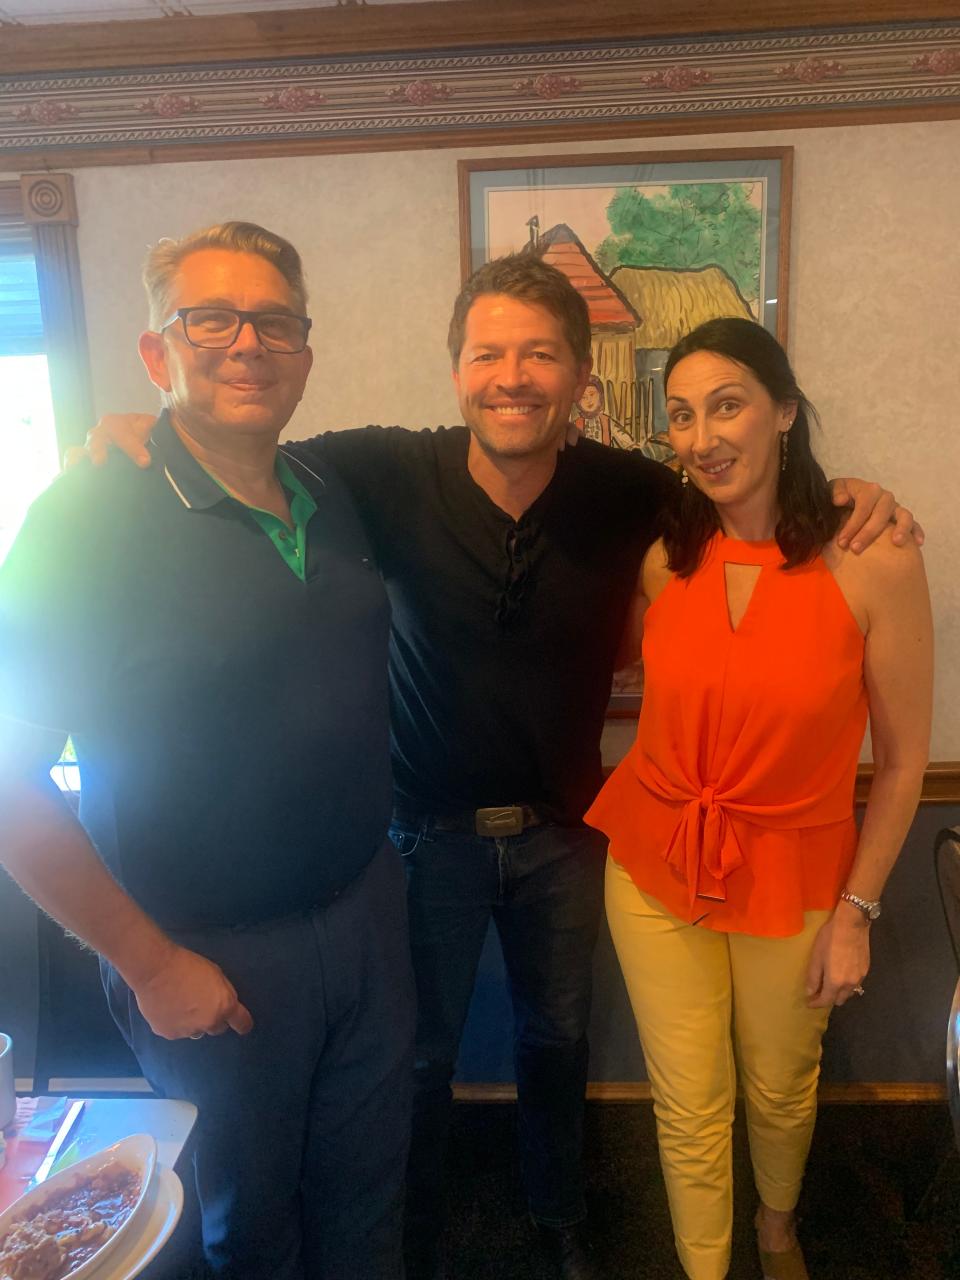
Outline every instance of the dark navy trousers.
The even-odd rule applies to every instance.
[[[190,1100],[199,1107],[195,1168],[206,1260],[212,1274],[222,1280],[401,1280],[403,1187],[408,1148],[414,1011],[402,869],[394,847],[388,843],[354,882],[327,908],[261,925],[174,934],[174,940],[218,963],[255,1019],[252,1033],[167,1041],[152,1034],[131,992],[109,965],[104,975],[111,1009],[153,1088],[162,1095]]]
[[[407,1178],[406,1253],[409,1275],[431,1274],[442,1220],[442,1193],[452,1079],[483,944],[491,917],[498,931],[510,986],[514,1018],[514,1059],[518,1098],[519,1143],[524,1184],[534,1219],[557,1227],[576,1223],[586,1215],[581,1164],[593,956],[602,908],[606,837],[588,827],[534,826],[515,836],[495,838],[435,831],[427,817],[417,826],[393,823],[390,835],[402,853],[406,868],[411,940],[418,1003],[412,1144]]]

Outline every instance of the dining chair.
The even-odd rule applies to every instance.
[[[943,828],[936,837],[934,850],[936,877],[948,931],[959,971],[960,967],[960,827]]]
[[[97,1093],[131,1093],[130,1078],[141,1079],[141,1069],[111,1017],[100,978],[98,957],[42,912],[37,912],[38,1014],[37,1038],[32,1091],[37,1095],[51,1092],[51,1080],[65,1078],[98,1081]]]
[[[937,883],[949,935],[957,963],[958,979],[954,994],[947,1027],[946,1056],[946,1077],[948,1100],[956,1145],[960,1151],[960,828],[944,828],[936,836],[934,852]]]
[[[946,1063],[948,1100],[956,1145],[960,1152],[960,1054],[957,1049],[960,1044],[960,977],[954,992],[948,1023]]]

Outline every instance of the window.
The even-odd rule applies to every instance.
[[[0,564],[6,555],[31,502],[57,474],[61,449],[81,438],[93,418],[76,242],[76,208],[70,175],[38,174],[24,176],[19,182],[0,182]],[[68,743],[59,765],[50,772],[63,791],[76,791],[80,782],[72,745]]]
[[[58,448],[49,380],[32,237],[27,227],[0,226],[0,562],[4,559],[30,503],[55,476],[58,469]]]

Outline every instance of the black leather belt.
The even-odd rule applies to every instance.
[[[469,833],[484,837],[500,837],[520,834],[526,828],[541,825],[550,820],[546,815],[533,806],[521,804],[506,806],[494,806],[456,813],[440,814],[418,813],[401,807],[395,808],[393,816],[395,821],[401,825],[429,831],[456,833]]]

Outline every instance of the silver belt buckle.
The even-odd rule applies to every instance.
[[[475,810],[475,828],[477,836],[490,837],[510,836],[521,834],[524,828],[524,813],[523,806],[516,805],[512,806],[499,806],[482,808]]]

